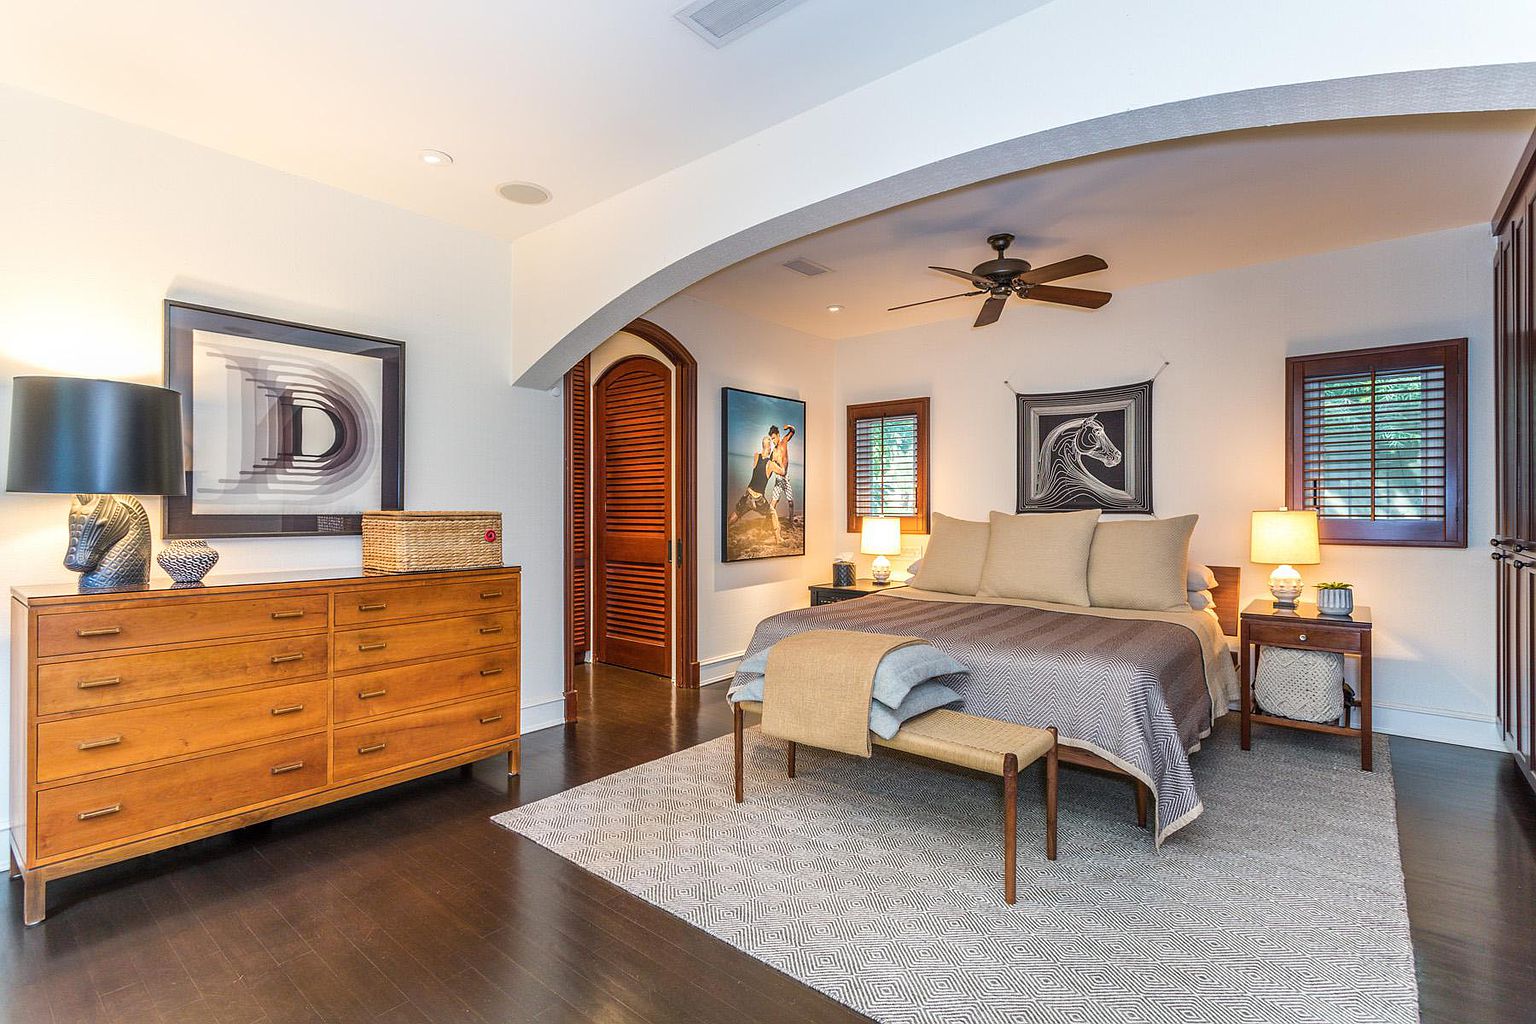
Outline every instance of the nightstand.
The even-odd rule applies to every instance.
[[[813,585],[809,586],[811,606],[824,605],[866,596],[877,593],[899,589],[907,584],[900,582],[892,582],[884,585],[876,584],[872,579],[858,579],[852,586],[837,586],[831,583]]]
[[[1350,616],[1321,615],[1314,604],[1300,604],[1295,608],[1277,608],[1272,600],[1257,600],[1248,605],[1240,615],[1240,632],[1241,744],[1244,751],[1250,748],[1251,726],[1254,722],[1336,735],[1360,737],[1362,771],[1372,771],[1371,691],[1372,625],[1369,607],[1356,607]],[[1253,647],[1258,645],[1336,653],[1359,658],[1359,726],[1312,722],[1259,713],[1254,710],[1253,685]]]

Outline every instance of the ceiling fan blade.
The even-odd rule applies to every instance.
[[[989,290],[994,286],[995,282],[983,277],[978,276],[971,273],[951,268],[932,266],[928,268],[965,279],[985,290]]]
[[[984,290],[977,290],[968,292],[911,303],[888,308],[888,311],[894,311],[934,302],[943,301],[959,297],[968,297],[983,294]]]
[[[981,309],[972,327],[979,327],[989,325],[997,321],[1000,317],[1007,300],[1007,294],[1003,295],[994,295],[988,298]]]
[[[1083,255],[1029,270],[1018,276],[1017,281],[1027,284],[1039,284],[1078,275],[1107,269],[1107,263],[1099,257],[1091,255]]]
[[[1112,294],[1107,292],[1085,289],[1045,285],[1030,287],[1024,294],[1025,298],[1095,309],[1100,308],[1110,301]]]

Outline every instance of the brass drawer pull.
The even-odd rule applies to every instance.
[[[503,596],[503,592],[499,590],[481,592],[480,597],[481,599],[486,600],[499,598]]]
[[[280,655],[274,655],[269,659],[271,664],[275,665],[296,662],[304,660],[306,656],[305,652],[294,652]]]
[[[363,755],[383,751],[386,747],[386,742],[380,742],[361,746],[357,748],[358,754]]]
[[[494,667],[492,668],[484,668],[479,671],[479,675],[483,677],[495,676],[500,674],[505,670],[501,667]]]
[[[95,740],[83,741],[77,744],[77,748],[82,751],[113,746],[120,744],[123,739],[122,735],[115,735]]]
[[[275,611],[271,613],[271,619],[276,620],[283,620],[303,618],[306,614],[304,610],[289,610],[287,611]]]
[[[77,683],[77,688],[81,690],[86,690],[113,686],[121,684],[121,677],[115,676],[92,680],[82,680]]]
[[[387,606],[385,602],[380,602],[376,603],[360,603],[358,606],[358,612],[369,612],[385,610]]]
[[[109,806],[89,811],[81,812],[77,814],[77,820],[84,821],[107,816],[120,812],[122,808],[120,802]]]
[[[500,633],[504,628],[500,625],[493,626],[488,626],[479,628],[479,633],[483,635],[488,635]]]
[[[275,776],[289,773],[303,769],[305,762],[301,760],[287,764],[275,766],[270,769],[270,773]]]
[[[285,706],[273,707],[270,713],[274,716],[280,716],[304,711],[305,705],[301,703]]]
[[[491,724],[501,720],[504,716],[499,713],[493,715],[481,717],[479,719],[480,724]]]
[[[366,643],[361,643],[357,645],[358,652],[367,652],[371,651],[382,650],[387,647],[387,642],[370,642]]]
[[[360,691],[357,697],[361,700],[373,699],[387,695],[387,689],[379,689],[368,691]]]
[[[116,626],[108,627],[81,629],[76,630],[78,638],[93,638],[119,635],[121,632],[121,628]]]

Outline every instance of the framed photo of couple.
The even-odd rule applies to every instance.
[[[731,562],[805,554],[805,479],[804,456],[806,405],[803,401],[726,387],[722,389],[722,500],[721,511],[722,561]]]

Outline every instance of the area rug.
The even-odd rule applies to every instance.
[[[1390,761],[1385,738],[1378,738],[1375,773],[1359,771],[1357,745],[1338,738],[1270,728],[1257,731],[1251,752],[1238,749],[1235,723],[1225,719],[1192,761],[1206,813],[1158,850],[1135,822],[1132,791],[1126,782],[1071,769],[1062,772],[1059,860],[1045,861],[1039,767],[1021,777],[1018,902],[1001,902],[1000,782],[880,753],[870,760],[801,748],[795,780],[786,778],[783,744],[747,731],[746,803],[733,803],[730,736],[712,741],[500,815],[500,823],[848,1006],[880,1021],[1007,1022],[1405,1022],[1417,1020],[1417,994],[1397,836]]]

